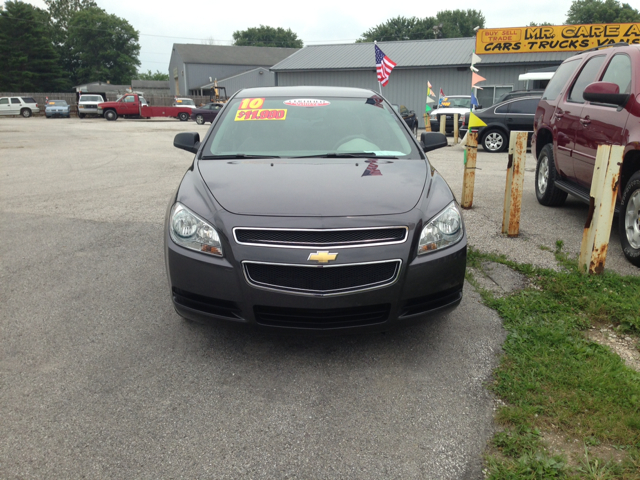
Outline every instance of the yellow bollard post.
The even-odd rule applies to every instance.
[[[473,203],[473,199],[475,176],[477,153],[477,131],[468,131],[467,136],[467,145],[465,149],[466,162],[464,168],[463,188],[461,202],[461,207],[467,209],[471,208]]]
[[[512,237],[517,237],[519,234],[519,225],[521,214],[521,208],[526,155],[527,141],[528,133],[512,131],[510,137],[508,161],[503,214],[502,233]]]
[[[603,274],[606,258],[619,182],[620,171],[623,160],[624,147],[619,145],[598,145],[590,193],[590,208],[584,230],[579,259],[579,267],[581,271],[591,274]]]
[[[440,133],[445,134],[446,132],[446,115],[441,115],[440,118],[440,130],[439,128]]]
[[[454,129],[454,144],[458,144],[459,140],[459,113],[458,115],[457,113],[453,115]]]
[[[431,129],[430,120],[427,114],[425,112],[424,116],[425,126],[425,131],[427,132],[431,132]]]

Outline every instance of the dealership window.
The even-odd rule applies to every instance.
[[[478,89],[476,94],[479,104],[484,108],[488,107],[494,104],[497,100],[499,98],[506,93],[510,92],[514,89],[512,85],[506,85],[504,86],[482,86],[482,90]]]

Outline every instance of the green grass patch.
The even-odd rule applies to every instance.
[[[499,313],[508,332],[508,336],[503,346],[505,353],[494,376],[493,391],[508,404],[499,410],[497,420],[505,428],[493,438],[492,453],[488,455],[486,465],[491,479],[530,478],[607,478],[640,479],[640,374],[626,366],[618,355],[586,338],[584,331],[592,326],[613,325],[618,331],[637,336],[640,332],[640,277],[625,277],[608,272],[599,276],[587,276],[578,271],[577,264],[562,256],[560,243],[556,252],[563,268],[558,272],[510,262],[503,257],[482,254],[472,249],[469,253],[469,265],[481,270],[485,261],[500,262],[527,276],[534,287],[498,299],[489,292],[481,292],[485,303]],[[585,449],[578,462],[573,456],[548,454],[541,431],[574,439]],[[617,447],[623,454],[623,461],[604,461],[589,453],[602,446]]]

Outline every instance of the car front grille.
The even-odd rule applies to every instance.
[[[234,229],[235,239],[239,244],[299,248],[347,247],[366,246],[402,243],[407,239],[408,227],[393,227],[354,229],[327,229],[305,230],[275,229],[244,228],[240,227]]]
[[[304,309],[261,306],[254,306],[255,319],[258,324],[268,326],[316,329],[344,328],[379,324],[387,321],[390,310],[390,304],[383,304],[370,306],[333,309]]]
[[[251,284],[259,287],[312,295],[333,295],[377,288],[394,283],[398,276],[401,264],[400,260],[387,261],[371,263],[323,266],[315,265],[291,265],[243,262],[246,279]]]

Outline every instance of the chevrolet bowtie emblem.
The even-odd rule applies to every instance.
[[[317,251],[319,252],[309,254],[308,261],[316,261],[319,263],[327,263],[336,259],[339,253],[330,253],[327,251]]]

